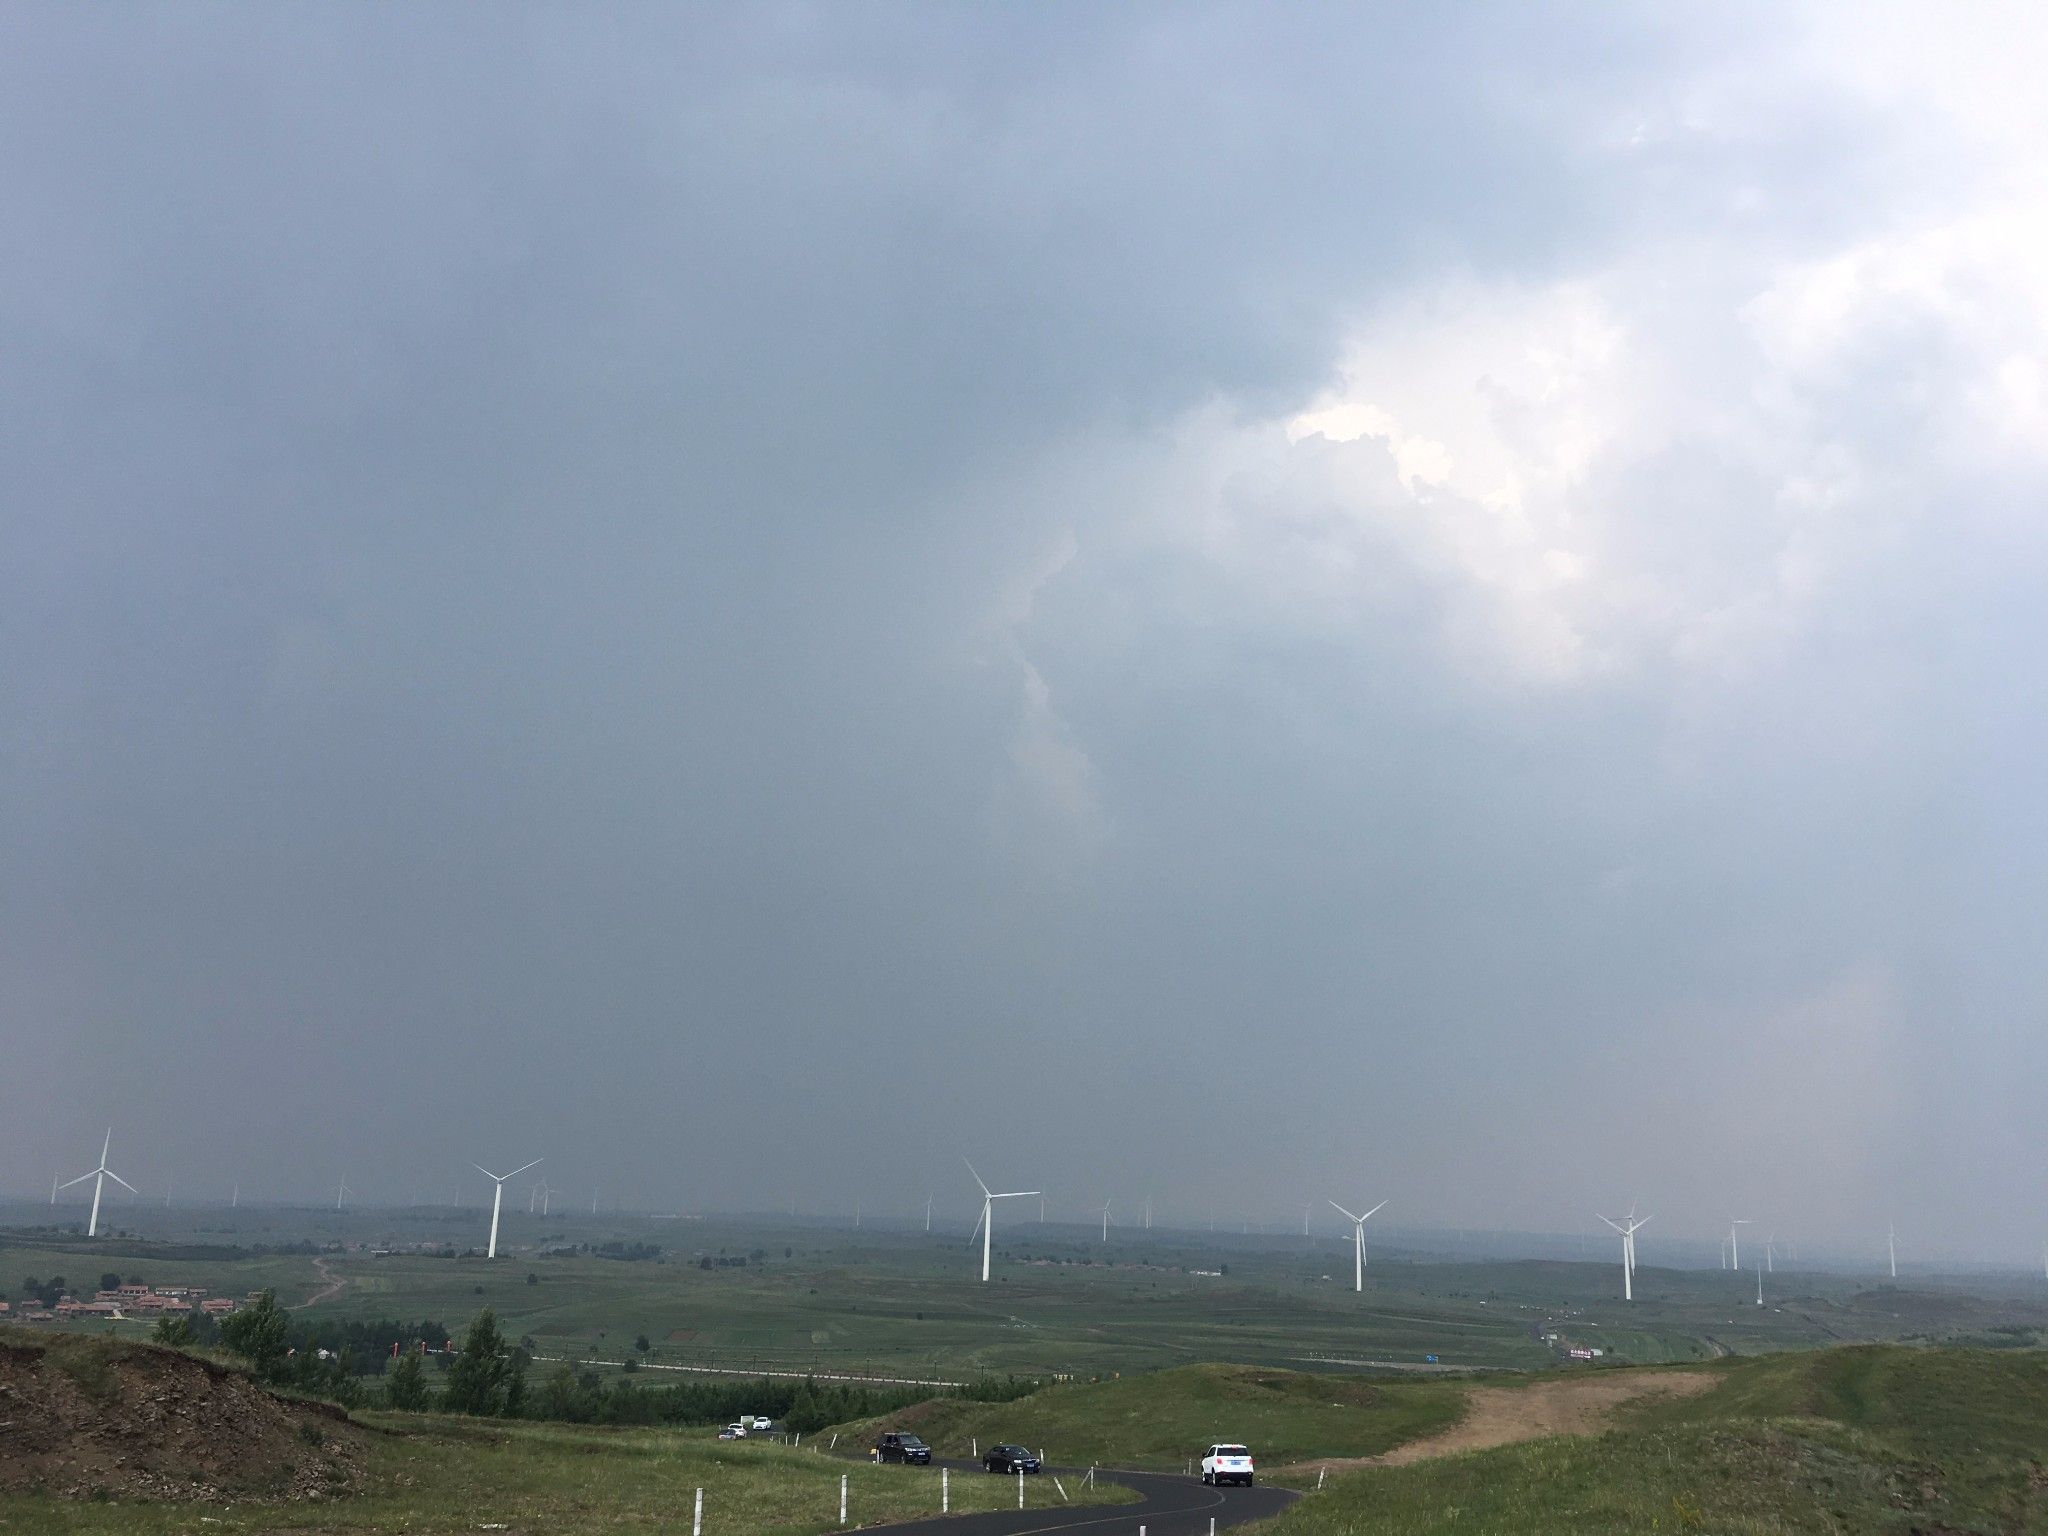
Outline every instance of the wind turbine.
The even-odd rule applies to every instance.
[[[1149,1194],[1144,1201],[1144,1229],[1148,1231],[1152,1228],[1153,1201]]]
[[[506,1181],[539,1164],[543,1159],[537,1159],[504,1175],[495,1174],[477,1164],[471,1164],[494,1183],[491,1226],[487,1258],[494,1258],[499,1225],[503,1186]]]
[[[93,1198],[87,1234],[89,1238],[96,1236],[96,1227],[104,1181],[109,1177],[133,1194],[138,1191],[107,1166],[107,1159],[110,1148],[111,1134],[110,1128],[103,1143],[102,1156],[96,1169],[63,1184],[58,1188],[67,1188],[90,1179],[94,1180]]]
[[[1355,1291],[1363,1292],[1363,1269],[1366,1263],[1363,1233],[1365,1222],[1388,1202],[1384,1200],[1361,1215],[1354,1214],[1333,1200],[1329,1202],[1354,1223],[1355,1263]]]
[[[1730,1243],[1731,1268],[1739,1272],[1739,1225],[1753,1224],[1753,1220],[1745,1218],[1731,1218]]]
[[[1304,1238],[1310,1237],[1310,1225],[1312,1209],[1312,1202],[1304,1204],[1303,1229]]]
[[[1635,1264],[1635,1232],[1653,1218],[1645,1216],[1639,1220],[1633,1215],[1633,1207],[1623,1222],[1617,1222],[1598,1213],[1600,1219],[1622,1236],[1624,1278],[1624,1301],[1632,1301],[1632,1277]]]
[[[928,1193],[924,1214],[924,1229],[928,1234],[931,1229],[933,1206],[933,1196]]]
[[[1774,1274],[1775,1242],[1775,1234],[1769,1234],[1766,1239],[1765,1262],[1767,1271]]]
[[[1888,1227],[1887,1240],[1890,1275],[1892,1279],[1897,1279],[1896,1249],[1895,1240],[1895,1226],[1888,1218]]]
[[[966,1162],[971,1174],[984,1194],[984,1202],[977,1226],[982,1238],[981,1280],[985,1283],[990,1279],[993,1201],[1004,1198],[1017,1198],[1040,1195],[1040,1191],[994,1192],[982,1181],[970,1162]]]
[[[59,1185],[60,1171],[53,1171],[52,1182],[52,1189],[49,1203],[53,1208],[56,1204]],[[2044,1243],[2044,1254],[2048,1254],[2048,1243]]]
[[[1764,1304],[1763,1285],[1764,1266],[1760,1263],[1756,1266],[1757,1284],[1757,1290],[1756,1305],[1761,1308]]]
[[[346,1198],[351,1192],[346,1184],[345,1174],[339,1183],[337,1196],[336,1209],[340,1212],[344,1207]]]
[[[1101,1241],[1106,1244],[1107,1238],[1107,1228],[1111,1221],[1110,1213],[1112,1200],[1106,1199],[1102,1208],[1101,1216],[1102,1220],[1102,1234]]]

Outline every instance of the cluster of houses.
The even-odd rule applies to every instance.
[[[154,1287],[137,1283],[97,1291],[90,1302],[66,1294],[50,1309],[30,1302],[17,1316],[27,1322],[82,1318],[134,1319],[187,1313],[196,1310],[216,1318],[236,1311],[240,1304],[235,1298],[211,1295],[205,1288],[174,1286]],[[0,1316],[10,1315],[9,1304],[0,1300]]]

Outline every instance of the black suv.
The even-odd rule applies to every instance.
[[[876,1443],[876,1459],[882,1463],[895,1462],[911,1465],[930,1465],[932,1461],[932,1449],[915,1434],[884,1431]]]
[[[1015,1474],[1020,1473],[1038,1474],[1041,1470],[1040,1459],[1025,1447],[1013,1444],[1000,1444],[991,1448],[982,1458],[986,1472]]]

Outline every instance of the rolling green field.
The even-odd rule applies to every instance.
[[[1262,1528],[1277,1536],[1332,1536],[1367,1531],[1395,1536],[1439,1536],[1443,1533],[1574,1533],[1709,1532],[1738,1536],[1791,1536],[1796,1533],[1923,1533],[1927,1536],[2048,1532],[2048,1352],[1859,1347],[1722,1363],[1722,1384],[1703,1396],[1627,1409],[1616,1432],[1591,1438],[1543,1440],[1405,1466],[1347,1473]]]
[[[940,1398],[899,1413],[844,1427],[844,1437],[865,1443],[882,1427],[913,1429],[945,1456],[965,1457],[998,1441],[1017,1441],[1042,1451],[1052,1463],[1179,1471],[1211,1441],[1245,1441],[1264,1465],[1325,1456],[1369,1456],[1452,1423],[1459,1417],[1464,1388],[1441,1380],[1386,1382],[1251,1367],[1204,1365],[1097,1382],[1053,1385],[1009,1404]]]
[[[835,1228],[771,1220],[506,1215],[507,1248],[497,1261],[383,1249],[480,1242],[488,1218],[470,1210],[121,1212],[134,1241],[0,1230],[0,1292],[18,1296],[21,1276],[60,1273],[89,1288],[104,1269],[156,1283],[199,1284],[234,1295],[269,1286],[289,1305],[322,1295],[311,1316],[435,1320],[456,1331],[485,1304],[540,1356],[621,1362],[641,1334],[650,1341],[643,1384],[684,1368],[966,1380],[986,1375],[1102,1377],[1211,1361],[1337,1371],[1445,1368],[1526,1370],[1554,1364],[1565,1345],[1600,1347],[1611,1361],[1693,1361],[1842,1342],[1980,1337],[2003,1327],[2033,1337],[2048,1326],[2048,1295],[1974,1292],[1958,1284],[1892,1285],[1784,1271],[1770,1278],[1769,1306],[1756,1308],[1747,1278],[1714,1271],[1643,1269],[1636,1305],[1619,1302],[1612,1264],[1553,1262],[1427,1263],[1393,1249],[1376,1254],[1363,1296],[1350,1291],[1348,1250],[1334,1241],[1180,1232],[1097,1231],[1058,1223],[999,1229],[995,1280],[980,1285],[962,1233]],[[660,1245],[661,1261],[605,1259],[582,1250],[615,1241]],[[338,1244],[325,1254],[253,1252],[254,1244]],[[23,1221],[46,1214],[31,1206],[8,1213]]]

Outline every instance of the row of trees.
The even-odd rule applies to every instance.
[[[380,1352],[385,1406],[406,1411],[436,1410],[480,1416],[623,1425],[710,1425],[760,1413],[799,1433],[811,1433],[828,1425],[885,1414],[929,1397],[925,1389],[812,1380],[700,1380],[650,1388],[622,1379],[607,1386],[595,1368],[561,1363],[534,1389],[528,1388],[532,1357],[527,1349],[506,1339],[491,1308],[477,1314],[454,1354],[433,1356],[445,1377],[437,1395],[416,1341],[442,1338],[439,1325],[360,1324],[328,1344],[319,1343],[339,1326],[297,1324],[267,1291],[219,1324],[220,1344],[244,1358],[261,1379],[349,1405],[360,1402],[361,1348],[399,1333],[400,1352],[387,1368]],[[991,1401],[1009,1401],[1039,1386],[1033,1378],[984,1378],[959,1394]],[[186,1321],[166,1318],[158,1333],[170,1343],[198,1342],[168,1335],[167,1325]]]

